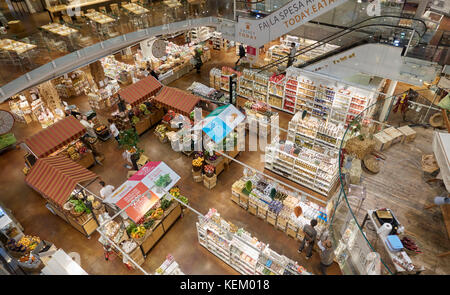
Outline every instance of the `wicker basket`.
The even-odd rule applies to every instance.
[[[73,207],[70,211],[70,213],[73,217],[77,218],[84,214],[84,210],[83,212],[75,212],[74,208]]]

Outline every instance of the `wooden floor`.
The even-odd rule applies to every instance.
[[[413,128],[418,133],[415,142],[403,144],[396,144],[383,153],[387,158],[382,163],[381,170],[377,175],[363,173],[362,185],[366,187],[367,197],[358,215],[358,222],[362,223],[366,210],[381,208],[390,208],[405,228],[406,234],[416,240],[423,253],[413,256],[413,263],[425,266],[424,274],[450,274],[450,256],[437,258],[437,254],[450,251],[450,241],[444,223],[440,207],[436,207],[429,210],[424,209],[424,206],[433,202],[434,197],[439,195],[444,191],[443,187],[426,184],[421,167],[421,154],[432,154],[431,146],[433,130],[420,127]],[[384,248],[380,240],[376,240],[376,235],[369,227],[365,227],[365,231],[372,243],[376,250]],[[356,202],[349,200],[354,210],[357,206]]]

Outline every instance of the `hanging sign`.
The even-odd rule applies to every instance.
[[[257,48],[281,36],[286,34],[313,19],[323,14],[348,1],[346,0],[295,0],[288,3],[268,16],[261,19],[251,19],[239,18],[238,21],[236,31],[236,41],[253,46]]]
[[[170,190],[179,180],[180,176],[176,173],[168,166],[163,162],[160,161],[156,162],[149,162],[125,182],[110,196],[103,201],[105,202],[117,205],[121,210],[132,203],[125,211],[129,218],[131,218],[134,222],[138,222],[144,215],[150,209],[165,195],[165,192]],[[139,200],[135,200],[140,196]]]

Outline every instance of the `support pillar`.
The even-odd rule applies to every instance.
[[[379,117],[379,121],[382,122],[386,121],[387,116],[391,105],[393,100],[393,97],[392,97],[396,88],[397,84],[398,81],[392,80],[390,80],[388,89],[386,94],[386,98],[384,102],[382,110]]]

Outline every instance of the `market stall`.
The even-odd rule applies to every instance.
[[[103,205],[97,200],[79,184],[82,183],[95,180],[98,176],[85,168],[63,156],[54,156],[56,157],[39,158],[24,180],[27,184],[42,195],[47,200],[47,208],[70,224],[79,231],[89,237],[94,232],[98,225],[96,218],[92,211]],[[84,200],[88,200],[87,205]]]
[[[153,102],[159,103],[167,109],[172,110],[185,116],[189,116],[193,109],[200,102],[201,98],[197,96],[172,87],[163,87],[161,91],[154,97]]]
[[[68,116],[47,128],[24,140],[24,142],[28,151],[37,158],[42,158],[50,155],[65,154],[73,160],[77,162],[86,168],[92,166],[95,162],[93,153],[78,139],[86,133],[86,128],[76,119],[72,116]]]
[[[116,244],[120,246],[122,250],[140,265],[144,263],[144,257],[178,218],[182,212],[180,203],[172,199],[175,197],[180,198],[178,189],[173,187],[181,177],[163,162],[149,162],[113,192],[114,193],[103,201],[125,211],[120,215],[127,218],[116,218],[112,220],[106,216],[107,220],[100,229],[103,234]],[[108,241],[105,239],[98,240],[104,245],[108,245]],[[123,257],[119,250],[116,254]]]
[[[132,107],[136,106],[140,104],[151,97],[156,95],[160,90],[164,86],[152,76],[149,76],[123,89],[118,92],[120,96],[124,99],[126,103],[130,104]]]

